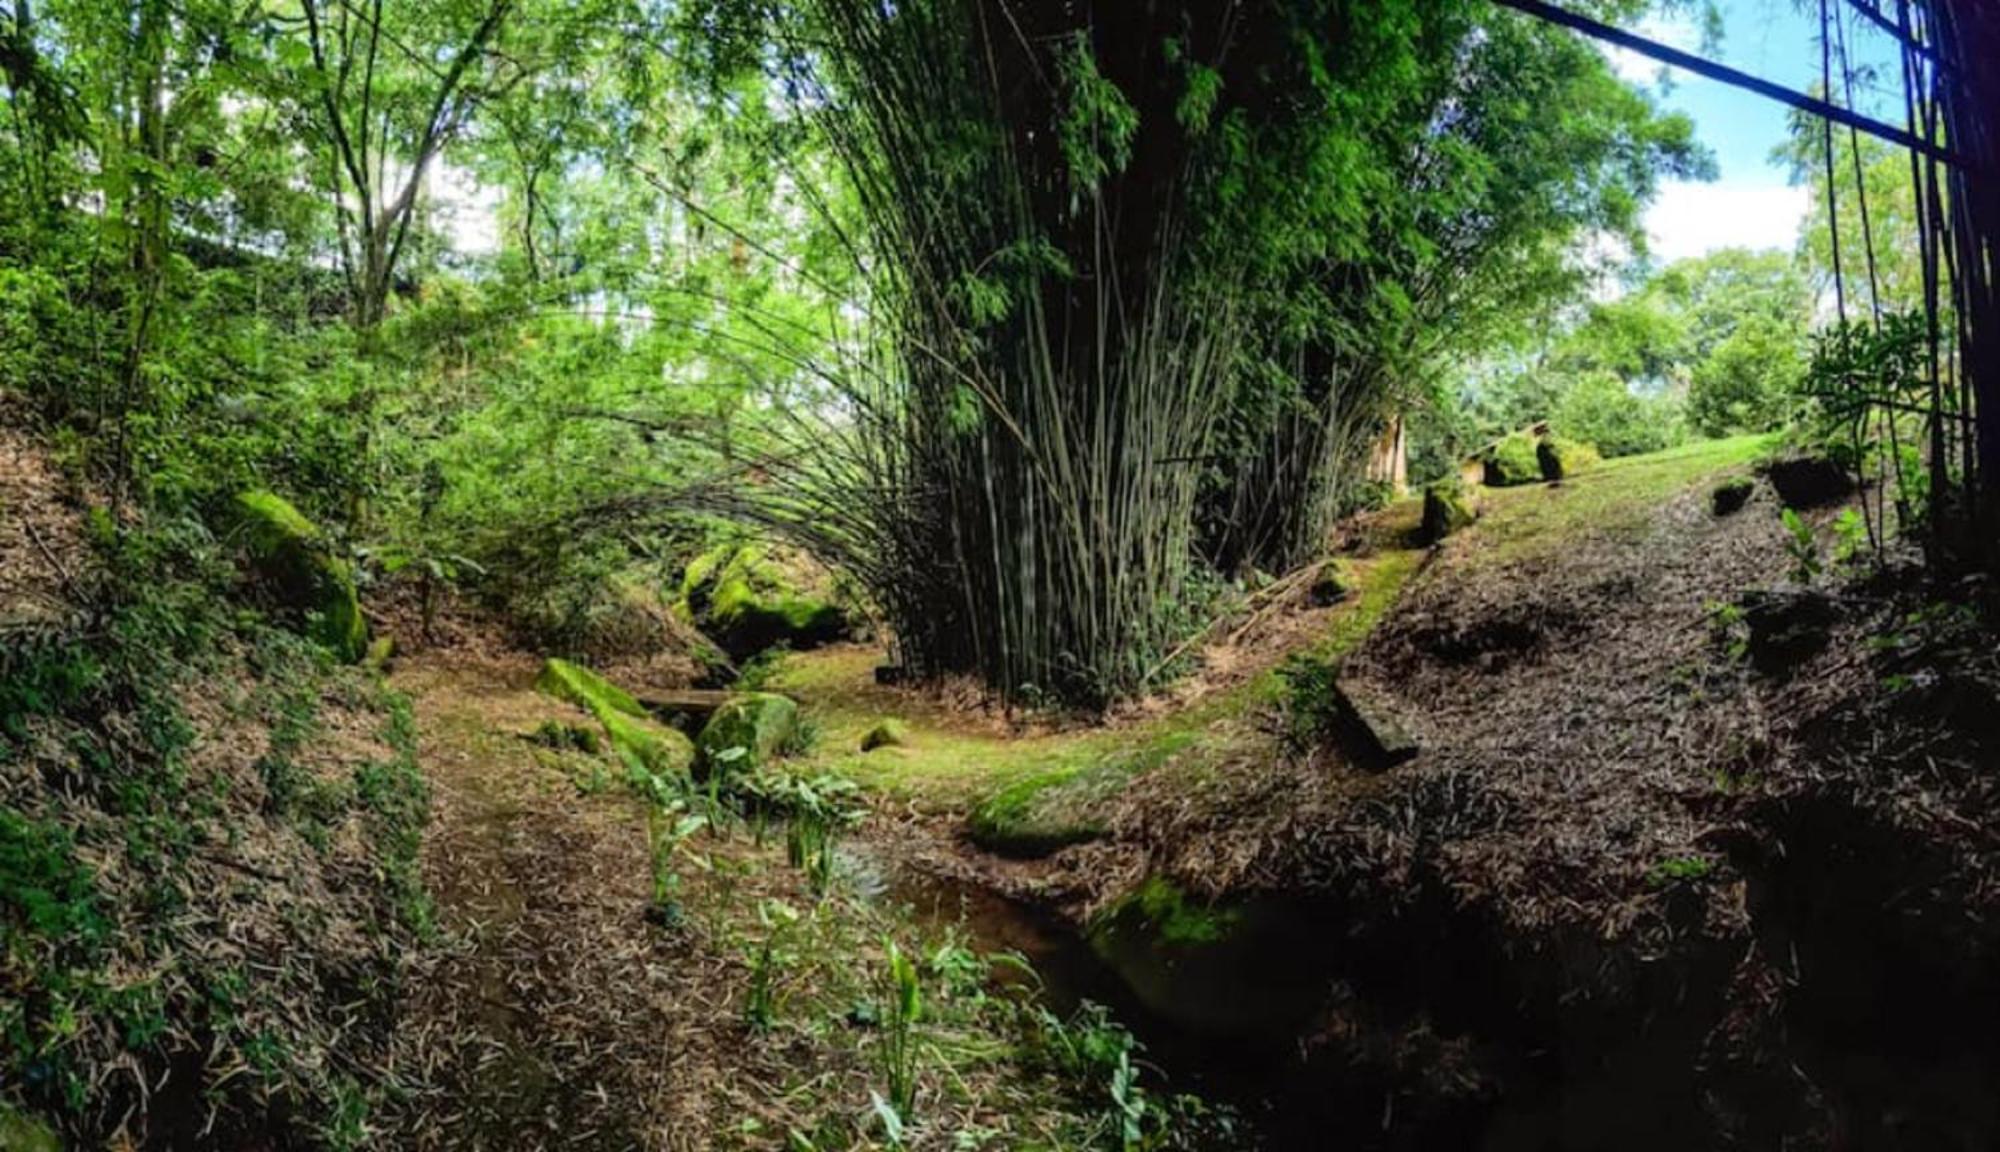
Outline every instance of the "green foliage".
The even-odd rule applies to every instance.
[[[879,1018],[882,1025],[876,1053],[886,1092],[874,1097],[876,1108],[883,1119],[894,1144],[901,1144],[899,1133],[915,1114],[921,1037],[917,1027],[923,1016],[923,989],[917,965],[892,939],[885,941],[885,965],[881,981]]]
[[[7,942],[9,953],[37,939],[49,942],[78,959],[88,958],[102,945],[111,927],[99,907],[92,872],[75,858],[75,847],[65,829],[37,823],[17,811],[0,808],[0,919],[8,925]]]
[[[1716,867],[1712,861],[1699,856],[1669,857],[1656,864],[1649,874],[1649,880],[1658,887],[1693,884],[1708,878]]]
[[[1688,421],[1702,434],[1715,437],[1780,428],[1789,419],[1804,372],[1799,328],[1784,329],[1769,320],[1744,320],[1694,369],[1688,402]]]
[[[1785,547],[1793,566],[1791,575],[1794,582],[1801,585],[1811,585],[1823,571],[1823,563],[1816,531],[1796,510],[1788,507],[1781,509],[1781,520],[1788,534]]]
[[[685,842],[710,824],[707,817],[687,812],[684,803],[654,804],[647,812],[647,842],[651,871],[653,915],[666,927],[678,926],[682,918],[680,899],[681,886],[680,859]]]
[[[1646,454],[1679,445],[1685,437],[1682,413],[1674,402],[1664,397],[1636,394],[1615,375],[1599,372],[1580,377],[1558,402],[1553,412],[1553,425],[1567,435],[1593,445],[1607,458]]]

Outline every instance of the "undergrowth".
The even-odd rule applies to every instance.
[[[121,1126],[144,1147],[194,1141],[358,1147],[378,1083],[363,1076],[386,1029],[400,943],[425,932],[430,918],[415,862],[428,801],[415,766],[411,717],[403,701],[226,598],[232,573],[218,544],[192,521],[116,531],[99,520],[93,583],[75,625],[7,639],[0,652],[0,1103],[26,1109],[81,1147],[101,1147]],[[355,752],[330,753],[324,726],[330,712],[366,730],[346,734]]]

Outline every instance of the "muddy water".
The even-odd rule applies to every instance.
[[[1070,922],[1049,910],[1009,898],[978,885],[922,871],[864,843],[842,847],[842,866],[856,889],[869,899],[906,910],[915,922],[937,932],[954,931],[972,948],[988,953],[1012,953],[1027,961],[1032,977],[1004,965],[995,968],[996,979],[1025,987],[1042,1005],[1058,1015],[1069,1016],[1088,1002],[1104,1006],[1144,1047],[1144,1063],[1159,1076],[1154,1089],[1190,1093],[1233,1108],[1255,1130],[1273,1110],[1271,1086],[1284,1076],[1290,1044],[1280,1038],[1222,1037],[1196,1033],[1149,1010]]]

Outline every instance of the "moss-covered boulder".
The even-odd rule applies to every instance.
[[[565,660],[549,658],[534,686],[539,691],[585,708],[595,715],[607,710],[634,717],[646,717],[647,713],[643,706],[630,694],[588,669]]]
[[[701,731],[697,741],[702,771],[732,774],[756,769],[774,759],[796,732],[798,724],[798,707],[790,698],[774,693],[756,692],[738,696],[718,708]]]
[[[1476,508],[1467,491],[1455,483],[1447,481],[1433,484],[1425,489],[1422,517],[1419,529],[1421,543],[1435,545],[1450,535],[1471,525],[1476,520]]]
[[[62,1142],[52,1128],[24,1112],[16,1110],[4,1100],[0,1100],[0,1149],[9,1152],[63,1152]]]
[[[1539,482],[1543,479],[1537,439],[1524,433],[1516,433],[1502,439],[1490,449],[1484,459],[1484,484],[1489,487],[1507,487]]]
[[[1749,477],[1734,477],[1721,482],[1711,491],[1711,503],[1714,514],[1718,516],[1732,515],[1746,505],[1755,490],[1755,481]]]
[[[1307,594],[1308,602],[1314,607],[1328,607],[1346,600],[1360,585],[1360,579],[1351,562],[1341,557],[1324,562],[1309,588]]]
[[[1150,1011],[1192,1032],[1219,1036],[1286,1035],[1314,1009],[1321,986],[1323,941],[1315,941],[1310,911],[1279,897],[1209,900],[1195,896],[1167,878],[1155,874],[1106,908],[1088,924],[1087,939],[1092,949]]]
[[[850,637],[853,628],[850,612],[839,603],[831,578],[804,558],[784,555],[757,545],[739,544],[715,548],[691,561],[684,573],[675,611],[713,640],[733,660],[742,661],[777,645],[805,651]]]
[[[644,707],[630,694],[584,667],[551,657],[536,682],[536,688],[546,694],[584,708],[600,722],[614,751],[623,759],[659,775],[690,773],[697,758],[695,746],[684,733],[652,721]]]
[[[900,746],[907,744],[909,737],[909,730],[906,724],[900,720],[889,718],[878,722],[865,733],[860,742],[860,751],[869,752],[883,747]]]
[[[244,546],[257,577],[284,608],[299,615],[307,635],[350,663],[363,659],[368,645],[368,628],[359,606],[353,575],[347,564],[333,553],[323,532],[285,499],[266,489],[241,492],[234,501]]]
[[[1542,438],[1536,445],[1537,458],[1541,479],[1555,481],[1570,477],[1600,462],[1601,458],[1595,448],[1587,444],[1559,436],[1552,435]]]

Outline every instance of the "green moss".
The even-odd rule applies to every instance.
[[[288,607],[304,614],[306,634],[349,664],[362,659],[368,648],[368,631],[349,566],[332,553],[322,532],[290,503],[271,491],[255,490],[240,493],[235,500],[246,549],[258,573]]]
[[[861,751],[866,752],[883,747],[901,746],[908,743],[910,735],[908,725],[902,721],[894,718],[885,718],[869,729],[862,737],[860,744]]]
[[[1550,481],[1563,480],[1600,463],[1601,459],[1595,447],[1559,436],[1550,436],[1542,439],[1537,445],[1536,449],[1541,478]]]
[[[675,729],[615,712],[607,712],[599,715],[614,752],[629,763],[635,762],[658,776],[690,774],[697,759],[696,749],[687,736]]]
[[[0,1099],[0,1148],[12,1152],[62,1152],[61,1140],[51,1128]]]
[[[1135,890],[1113,904],[1103,915],[1104,923],[1127,920],[1144,926],[1152,938],[1168,946],[1185,947],[1213,944],[1226,940],[1241,923],[1241,913],[1233,908],[1198,902],[1172,881],[1162,876],[1152,875]]]
[[[1642,533],[1653,524],[1661,506],[1689,487],[1713,482],[1719,474],[1740,469],[1767,452],[1775,437],[1748,436],[1722,440],[1700,441],[1662,452],[1610,460],[1559,487],[1497,490],[1484,493],[1479,532],[1484,547],[1466,561],[1478,564],[1524,562],[1563,551],[1583,533]]]
[[[714,640],[732,658],[740,661],[779,645],[798,651],[813,648],[844,638],[849,629],[848,613],[825,596],[799,587],[795,578],[763,549],[753,545],[725,545],[698,556],[685,570],[675,611]]]
[[[1432,484],[1425,489],[1419,538],[1426,544],[1435,544],[1474,523],[1476,514],[1469,497],[1456,482],[1446,481]]]
[[[622,758],[659,775],[690,773],[697,757],[694,745],[685,735],[672,728],[651,722],[644,707],[628,693],[584,667],[551,657],[536,682],[536,688],[546,694],[583,707],[596,717],[604,729],[613,749]]]
[[[1542,467],[1539,459],[1536,438],[1517,432],[1500,440],[1488,453],[1484,461],[1484,484],[1490,487],[1509,487],[1539,482],[1543,479]]]
[[[772,693],[756,692],[737,696],[718,708],[701,731],[698,741],[701,765],[705,771],[741,772],[754,770],[777,757],[799,724],[797,704],[788,697]]]
[[[584,667],[560,659],[549,658],[536,682],[537,690],[583,707],[602,718],[602,712],[607,711],[643,718],[649,715],[644,707],[628,693]]]
[[[1018,781],[1001,790],[974,810],[967,823],[971,840],[981,848],[1004,855],[1020,857],[1043,857],[1070,845],[1087,842],[1103,835],[1102,823],[1088,816],[1063,811],[1059,806],[1044,812],[1043,798],[1075,779],[1080,773],[1072,768],[1042,773]]]

